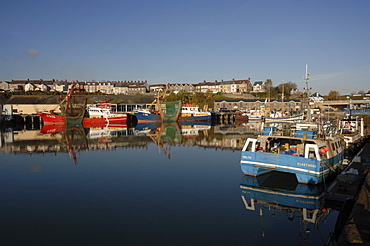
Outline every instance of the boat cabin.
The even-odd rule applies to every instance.
[[[263,132],[256,138],[250,138],[249,137],[242,151],[260,152],[264,152],[278,154],[290,155],[313,159],[320,160],[328,159],[343,151],[343,141],[341,138],[329,136],[322,136],[319,132],[317,128],[315,129],[310,125],[305,128],[300,127],[296,128],[293,124],[288,124],[279,128],[272,126],[263,127]]]

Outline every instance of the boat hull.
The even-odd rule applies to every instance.
[[[106,117],[98,118],[83,118],[82,123],[85,128],[96,127],[100,126],[101,125],[105,125],[125,123],[127,120],[127,115],[122,115],[124,116],[115,116],[104,118]]]
[[[293,116],[287,117],[279,117],[275,118],[271,117],[265,117],[265,120],[266,122],[271,121],[279,121],[277,122],[291,121],[302,120],[304,119],[304,115],[302,114],[300,115]]]
[[[160,102],[159,104],[160,116],[163,122],[169,123],[173,122],[177,122],[179,118],[181,107],[181,101],[176,101],[174,102]]]
[[[43,121],[44,124],[66,124],[66,122],[64,116],[53,113],[45,112],[40,112],[39,115]]]
[[[88,118],[84,117],[82,120],[82,123],[84,127],[94,127],[108,124],[125,123],[127,120],[127,116],[128,115],[124,114],[122,115],[109,117],[95,118]],[[52,113],[44,112],[40,113],[39,114],[39,115],[42,119],[44,124],[52,124],[50,125],[62,124],[60,125],[66,124],[66,120],[65,120],[64,116]]]
[[[179,122],[192,121],[210,121],[211,119],[211,115],[202,115],[198,116],[194,116],[182,117],[180,115]]]
[[[331,158],[323,160],[312,159],[299,156],[283,154],[270,153],[262,152],[242,151],[240,163],[242,172],[247,175],[256,176],[273,171],[278,171],[292,173],[296,174],[297,179],[299,183],[312,184],[317,184],[322,182],[333,172],[341,168],[343,156],[343,152],[338,153],[337,155]]]
[[[153,114],[148,112],[134,111],[134,114],[138,122],[139,123],[156,122],[162,122],[162,119],[160,115]]]

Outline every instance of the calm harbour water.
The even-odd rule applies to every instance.
[[[177,140],[171,144],[159,143],[145,135],[123,134],[112,137],[101,137],[96,140],[89,140],[89,148],[75,150],[77,161],[75,165],[69,152],[30,151],[42,145],[50,146],[63,141],[56,142],[52,140],[56,135],[45,135],[51,139],[45,138],[36,131],[25,131],[13,132],[12,141],[6,140],[10,136],[3,137],[0,167],[1,200],[0,207],[1,245],[306,245],[324,245],[327,241],[329,233],[334,230],[337,212],[333,211],[325,215],[317,230],[313,230],[313,223],[308,223],[309,232],[303,228],[302,216],[294,216],[290,209],[278,209],[278,204],[274,204],[275,210],[261,199],[254,209],[247,209],[242,194],[241,184],[254,183],[255,179],[246,179],[240,169],[240,147],[248,136],[236,132],[236,127],[225,129],[216,126],[192,135],[180,135],[181,141]],[[29,149],[28,153],[17,149]],[[247,132],[246,128],[237,131]]]

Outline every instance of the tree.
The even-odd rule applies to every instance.
[[[272,80],[270,79],[266,79],[265,85],[267,92],[273,85]]]
[[[328,95],[328,99],[329,101],[338,100],[338,99],[340,96],[340,95],[339,91],[337,91],[331,90]]]
[[[290,94],[293,89],[297,89],[297,85],[294,83],[290,81],[288,83],[284,83],[284,96],[285,98],[289,98],[290,96]],[[280,94],[282,94],[282,90],[283,84],[280,84],[278,87],[278,92],[279,90]],[[278,96],[281,97],[281,95]]]

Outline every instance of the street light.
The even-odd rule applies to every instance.
[[[366,97],[363,97],[363,98],[365,101],[365,108],[366,110],[364,111],[367,111],[368,105],[367,104],[367,100],[370,98]]]
[[[351,116],[351,100],[350,102],[351,98],[348,96],[347,95],[348,105],[349,105],[348,108],[348,114],[347,115]]]

